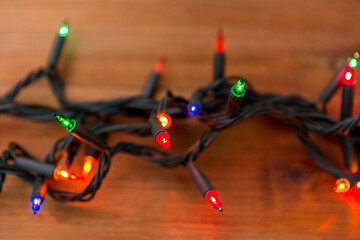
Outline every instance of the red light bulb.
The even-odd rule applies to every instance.
[[[354,71],[352,68],[348,67],[345,72],[344,75],[344,79],[343,83],[347,85],[351,85],[355,84]]]
[[[166,132],[159,132],[161,133],[157,134],[156,139],[155,139],[158,145],[162,146],[165,149],[169,150],[171,145],[170,138],[169,134]]]
[[[153,71],[159,74],[161,74],[163,72],[165,63],[164,60],[159,60],[155,65]]]
[[[222,204],[221,203],[218,197],[218,194],[216,190],[211,190],[206,193],[204,199],[205,197],[205,200],[209,202],[212,206],[221,212],[223,212]]]
[[[224,48],[224,35],[222,30],[220,29],[216,38],[216,40],[215,51],[219,53],[224,53],[225,49]]]
[[[341,178],[337,180],[335,185],[334,186],[333,190],[337,193],[343,193],[347,192],[350,188],[350,182],[345,178]]]

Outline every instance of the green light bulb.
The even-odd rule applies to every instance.
[[[55,114],[53,114],[53,115],[59,123],[63,125],[68,131],[72,131],[74,129],[76,125],[76,121],[73,119],[69,119],[61,115]]]
[[[349,61],[349,63],[350,67],[355,68],[357,66],[358,62],[356,58],[351,58]]]
[[[59,34],[61,37],[65,37],[69,32],[69,27],[65,24],[64,24],[60,26],[59,30]]]
[[[244,83],[243,79],[239,79],[241,80],[238,80],[236,84],[232,87],[231,91],[234,96],[239,97],[243,97],[245,93],[245,81]]]

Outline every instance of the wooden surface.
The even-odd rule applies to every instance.
[[[72,29],[61,63],[61,73],[65,78],[67,95],[73,100],[92,100],[138,94],[141,90],[147,76],[155,61],[160,57],[166,58],[167,65],[157,93],[159,99],[168,87],[177,94],[187,97],[198,87],[208,83],[211,78],[214,37],[220,26],[226,34],[227,63],[226,73],[246,76],[261,91],[303,95],[310,99],[314,99],[335,71],[334,67],[360,45],[360,22],[357,16],[360,9],[360,2],[355,0],[322,0],[302,1],[284,0],[204,1],[94,0],[22,1],[0,0],[0,91],[1,95],[29,71],[45,65],[58,25],[66,18]],[[184,168],[168,169],[122,154],[114,158],[110,172],[94,199],[87,203],[62,203],[47,198],[39,214],[35,216],[30,212],[29,200],[31,188],[16,178],[8,176],[0,197],[0,239],[259,239],[360,239],[360,204],[354,197],[337,195],[332,190],[334,179],[315,165],[294,136],[281,124],[268,118],[256,117],[222,133],[209,150],[200,155],[199,165],[217,189],[223,202],[224,212],[220,214],[204,201]],[[43,124],[12,118],[2,115],[0,119],[0,149],[5,149],[10,141],[16,141],[40,158],[44,157],[54,141],[66,133],[54,123]],[[176,121],[170,131],[175,152],[184,151],[200,135],[199,125],[190,121]],[[47,84],[44,80],[27,89],[17,100],[29,103],[47,103],[58,106]],[[325,142],[322,146],[334,160],[340,156],[338,144]],[[110,143],[127,139],[127,135],[115,134],[110,137]],[[331,106],[334,115],[340,103],[337,97]],[[151,139],[140,141],[153,144]]]

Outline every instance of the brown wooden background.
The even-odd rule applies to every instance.
[[[67,95],[73,100],[92,100],[138,94],[154,62],[160,57],[166,58],[167,66],[159,87],[158,99],[168,87],[179,95],[189,97],[192,91],[211,80],[214,37],[220,26],[226,34],[227,73],[244,75],[261,91],[301,95],[314,99],[335,71],[335,66],[360,46],[359,0],[314,0],[308,1],[280,0],[206,1],[94,0],[22,1],[0,0],[0,90],[2,94],[30,71],[44,65],[59,24],[66,18],[70,23],[71,31],[61,63],[62,74],[65,78]],[[31,188],[14,177],[8,177],[0,197],[0,239],[324,239],[328,240],[360,239],[360,204],[354,197],[337,195],[332,190],[335,179],[315,166],[296,138],[281,124],[268,118],[256,117],[222,133],[210,149],[200,156],[199,164],[217,189],[223,202],[224,212],[220,214],[204,201],[184,168],[168,169],[122,154],[115,157],[110,172],[94,200],[87,203],[61,203],[47,198],[40,213],[35,216],[30,212],[29,201]],[[5,149],[10,141],[16,141],[41,159],[55,140],[67,133],[55,123],[34,123],[1,115],[0,120],[0,149]],[[170,131],[175,153],[185,150],[200,134],[199,125],[191,121],[176,121]],[[18,99],[28,103],[47,103],[57,106],[46,81],[41,81],[25,91]],[[338,144],[324,142],[323,147],[333,159],[340,157]],[[123,140],[129,136],[118,134],[110,136],[110,143]],[[337,97],[331,106],[332,112],[336,115],[339,102]],[[153,144],[151,139],[140,141]],[[134,120],[120,119],[124,123]]]

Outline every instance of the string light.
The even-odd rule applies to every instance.
[[[30,104],[17,104],[15,97],[27,86],[41,78],[45,78],[51,81],[54,92],[62,105],[57,111],[75,118],[71,119],[59,114],[54,114],[57,121],[73,135],[58,140],[50,150],[43,162],[35,159],[21,147],[12,143],[2,156],[0,170],[0,190],[6,174],[18,175],[25,181],[35,186],[31,199],[33,213],[37,212],[44,201],[45,192],[39,189],[33,178],[44,177],[52,177],[57,180],[78,180],[93,175],[85,189],[79,192],[59,191],[55,188],[49,189],[52,196],[61,201],[91,200],[109,170],[112,157],[119,152],[124,152],[167,167],[182,166],[186,165],[204,199],[219,211],[223,210],[217,192],[195,164],[195,160],[199,157],[201,152],[208,148],[222,130],[229,128],[252,116],[261,114],[273,117],[290,127],[316,163],[324,170],[340,178],[336,182],[334,192],[346,192],[351,188],[350,180],[360,189],[360,176],[358,172],[345,171],[327,162],[315,141],[309,137],[309,133],[324,136],[339,136],[345,132],[352,138],[360,138],[360,129],[357,118],[351,116],[338,120],[326,114],[326,105],[342,82],[344,89],[355,83],[354,69],[358,64],[358,53],[341,69],[324,93],[317,99],[309,101],[300,97],[256,92],[249,83],[242,110],[239,105],[245,93],[245,81],[236,76],[224,77],[224,37],[221,30],[217,36],[215,51],[214,77],[216,81],[198,89],[189,101],[181,96],[176,96],[168,90],[161,101],[152,100],[152,93],[164,68],[164,62],[158,60],[148,79],[150,87],[140,96],[127,97],[93,102],[73,102],[65,97],[62,81],[56,70],[56,64],[69,29],[66,23],[60,27],[48,65],[44,68],[29,74],[3,97],[4,113],[14,116],[39,121],[49,121],[49,117],[54,110],[52,107],[41,105],[35,107]],[[109,147],[102,136],[112,132],[124,132],[141,136],[153,135],[157,144],[167,150],[171,148],[170,136],[165,129],[171,126],[171,118],[166,112],[175,118],[185,118],[202,114],[195,119],[208,128],[185,153],[176,155],[152,146],[148,146],[125,141],[119,142]],[[73,136],[101,152],[99,159],[87,154],[81,167],[82,177],[76,175],[68,169],[59,166],[62,154],[73,140]],[[107,117],[116,115],[149,118],[149,123],[116,124]],[[100,123],[86,128],[81,124],[89,115],[97,117]],[[230,111],[221,112],[230,105],[237,107]],[[94,168],[94,161],[99,161],[98,168]],[[46,188],[44,182],[39,181],[39,186]],[[323,104],[324,108],[318,109],[317,103]],[[238,80],[235,85],[231,85],[233,80]],[[79,147],[75,146],[76,154]],[[93,170],[95,174],[88,174]]]
[[[35,178],[34,182],[33,180],[33,190],[31,195],[31,199],[32,209],[33,213],[35,214],[39,211],[42,204],[43,204],[45,195],[47,190],[47,186],[44,181],[44,177],[40,175],[37,175]]]
[[[245,94],[245,83],[243,79],[241,79],[237,81],[235,85],[231,88],[225,110],[223,115],[232,115],[238,111],[242,102],[243,98]]]
[[[153,95],[157,84],[160,78],[162,73],[164,70],[165,63],[164,60],[160,59],[161,60],[157,61],[147,80],[145,85],[143,89],[142,96],[146,98],[151,98]]]
[[[221,212],[223,211],[222,205],[218,197],[218,196],[217,192],[201,170],[200,169],[195,162],[190,160],[186,164],[187,169],[191,175],[198,189],[201,193],[206,201],[207,201],[215,208]]]
[[[74,119],[69,119],[64,116],[56,114],[53,114],[53,115],[59,123],[63,125],[69,133],[78,139],[82,141],[100,151],[104,150],[108,148],[107,143],[107,141],[97,134],[91,131],[91,130],[79,123]]]
[[[59,59],[67,36],[69,32],[69,28],[68,25],[64,24],[62,24],[59,29],[55,39],[55,41],[51,50],[50,55],[48,61],[48,68],[52,73],[57,66],[57,64]]]
[[[213,63],[213,80],[216,81],[217,81],[223,78],[224,77],[225,67],[225,54],[224,39],[224,35],[222,30],[220,29],[216,37],[215,51]]]

